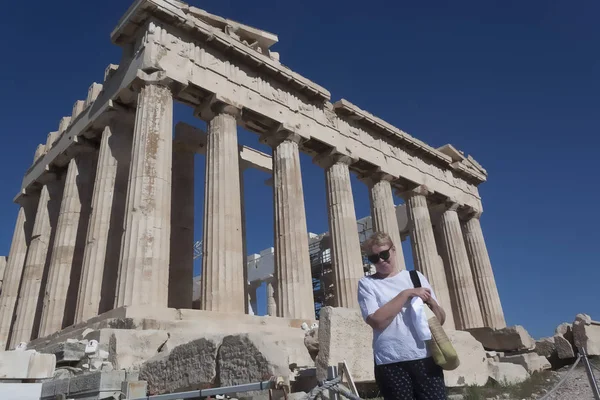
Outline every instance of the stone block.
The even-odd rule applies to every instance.
[[[44,354],[38,353],[33,350],[25,351],[6,351],[0,352],[0,379],[12,379],[16,380],[27,379],[47,379],[53,377],[55,369],[56,360],[54,354]]]
[[[143,364],[140,369],[139,380],[147,381],[149,393],[154,395],[173,392],[185,388],[198,388],[209,387],[215,382],[216,374],[216,362],[218,339],[206,338],[200,338],[176,347],[172,351],[159,354]]]
[[[578,314],[572,326],[573,332],[574,344],[576,348],[584,347],[586,350],[588,355],[593,356],[600,356],[600,324],[593,322],[591,317],[585,314]]]
[[[56,384],[59,381],[48,381],[43,383],[42,385],[40,397],[43,399],[48,398],[56,398],[55,394],[55,390]],[[68,383],[68,379],[66,379],[67,381]]]
[[[551,369],[551,365],[547,358],[539,355],[535,353],[523,353],[525,354],[510,355],[506,355],[500,358],[500,362],[509,363],[515,364],[523,366],[528,373],[538,372],[544,370]]]
[[[319,351],[316,359],[317,375],[318,380],[326,379],[328,366],[336,366],[341,362],[345,360],[356,382],[374,382],[374,360],[372,346],[372,329],[363,319],[359,310],[343,308],[328,307],[321,308],[318,334],[319,340]]]
[[[35,352],[30,360],[29,367],[28,375],[27,379],[45,379],[52,378],[54,374],[55,370],[56,362],[56,357],[52,354],[42,354]]]
[[[115,369],[122,369],[126,370],[139,367],[146,361],[157,355],[162,346],[166,343],[169,338],[169,334],[165,331],[153,330],[145,330],[141,331],[135,330],[107,330],[110,335],[108,350],[108,358],[112,363]]]
[[[34,399],[36,400],[40,399],[42,392],[42,383],[0,383],[0,399],[15,400],[30,400]]]
[[[534,340],[522,326],[516,324],[516,326],[497,329],[487,327],[468,329],[467,331],[471,333],[483,346],[487,350],[504,351],[508,352],[513,351],[534,350],[536,344]]]
[[[57,365],[61,365],[75,363],[81,361],[85,356],[85,344],[78,341],[71,341],[69,342],[58,343],[47,347],[40,351],[43,353],[50,354],[54,354],[56,358]]]
[[[108,372],[96,372],[71,378],[69,382],[69,396],[77,397],[78,395],[90,393],[105,392],[120,391],[122,387],[122,383],[125,379],[125,371],[112,371]]]
[[[566,323],[561,323],[555,330],[555,335],[558,335],[563,337],[569,341],[569,342],[573,343],[573,339],[572,324],[568,323],[564,322]]]
[[[537,355],[543,356],[548,358],[554,356],[556,353],[556,348],[555,341],[554,337],[547,337],[536,341],[535,351]]]
[[[574,350],[572,343],[562,336],[556,335],[554,339],[557,355],[559,359],[570,359],[576,356],[575,348]]]
[[[34,352],[32,351],[5,351],[0,353],[0,379],[26,379],[28,375],[30,361]]]
[[[447,335],[455,348],[460,360],[460,364],[457,369],[450,371],[444,371],[445,382],[447,387],[460,387],[470,385],[476,385],[481,386],[485,385],[488,380],[489,376],[486,353],[481,343],[476,340],[469,332],[461,331],[447,331]]]
[[[512,385],[520,383],[526,380],[529,376],[528,372],[522,365],[509,363],[499,362],[488,360],[488,367],[490,378],[501,384],[507,384]]]
[[[243,334],[241,335],[231,335],[224,338],[218,351],[217,358],[218,380],[222,386],[228,386],[237,385],[249,382],[255,382],[267,380],[274,376],[279,376],[289,380],[290,366],[288,354],[274,342],[269,343],[270,338],[256,334]]]

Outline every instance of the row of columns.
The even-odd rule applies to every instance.
[[[478,213],[472,213],[460,218],[458,212],[459,205],[455,202],[444,203],[444,208],[434,231],[427,198],[431,193],[426,187],[421,186],[403,194],[407,205],[407,211],[411,227],[411,242],[415,267],[427,277],[435,291],[440,302],[447,305],[445,309],[447,314],[446,325],[449,329],[467,329],[485,326],[489,327],[500,328],[506,325],[489,257],[482,232]]]
[[[139,89],[135,121],[122,116],[113,119],[103,131],[99,149],[83,149],[70,161],[66,172],[45,183],[38,195],[23,195],[7,266],[6,279],[0,299],[0,341],[6,342],[12,327],[11,346],[53,333],[73,323],[84,321],[114,307],[137,305],[191,307],[191,279],[193,252],[193,154],[173,154],[173,100],[169,86],[161,82],[146,82]],[[201,111],[208,124],[203,239],[203,271],[201,305],[203,310],[244,313],[247,308],[243,215],[237,135],[239,109],[216,101]],[[443,303],[455,306],[457,327],[482,326],[482,310],[501,316],[490,265],[478,220],[466,222],[464,240],[456,209],[448,208],[439,225],[442,246],[437,244],[427,209],[426,193],[416,190],[406,197],[413,229],[413,244],[416,267],[427,275]],[[299,153],[300,136],[291,132],[277,131],[263,138],[273,149],[275,281],[269,284],[269,314],[290,318],[314,319],[312,281]],[[336,306],[358,308],[356,290],[363,271],[350,178],[351,157],[335,153],[315,159],[325,170],[336,299]],[[389,232],[397,247],[401,269],[405,267],[392,193],[391,176],[378,174],[364,178],[369,187],[374,230]]]

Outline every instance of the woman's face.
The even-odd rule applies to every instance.
[[[378,273],[382,275],[388,275],[396,270],[396,254],[395,249],[391,244],[380,245],[374,245],[371,249],[371,253],[367,256],[373,256],[374,259],[376,255],[380,255],[379,256],[377,261],[370,260],[375,267]]]

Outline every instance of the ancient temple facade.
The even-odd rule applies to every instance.
[[[120,64],[107,67],[103,83],[92,83],[86,95],[36,149],[32,166],[27,170],[15,202],[20,205],[0,296],[0,342],[7,348],[51,334],[120,307],[145,306],[154,308],[192,308],[194,193],[194,154],[206,154],[201,309],[215,312],[248,313],[248,305],[242,169],[255,167],[272,173],[273,184],[275,269],[270,310],[274,317],[314,320],[306,217],[299,156],[304,151],[325,171],[336,306],[357,308],[357,281],[364,275],[350,177],[353,172],[369,187],[373,229],[388,232],[400,249],[401,234],[395,213],[393,192],[404,198],[416,268],[427,276],[448,313],[448,328],[503,327],[505,322],[480,222],[483,209],[477,186],[487,180],[487,173],[475,160],[451,146],[432,147],[344,99],[332,101],[329,91],[284,66],[270,48],[278,39],[276,35],[214,15],[175,0],[138,0],[130,7],[111,34],[112,42],[124,49]],[[197,117],[207,122],[207,132],[173,120],[173,101],[192,107]],[[238,126],[254,132],[272,148],[272,156],[238,145]]]

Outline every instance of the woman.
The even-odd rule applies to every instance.
[[[366,241],[363,246],[369,260],[376,268],[375,274],[360,279],[358,287],[358,298],[363,318],[373,329],[373,347],[375,362],[375,379],[385,400],[438,400],[447,398],[442,369],[433,360],[424,341],[419,340],[408,308],[413,297],[420,297],[431,309],[442,325],[445,319],[445,312],[439,305],[430,285],[426,278],[418,272],[422,288],[414,288],[409,271],[399,271],[396,260],[397,254],[389,234],[377,232]]]

